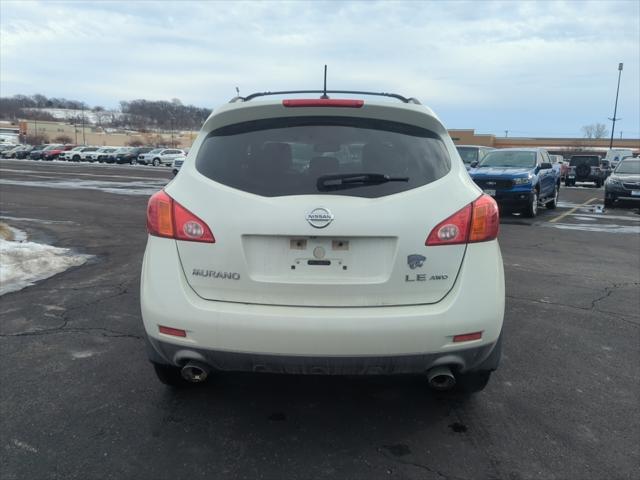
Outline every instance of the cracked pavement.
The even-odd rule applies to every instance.
[[[21,219],[8,222],[28,232],[33,239],[95,255],[93,261],[0,299],[0,476],[3,480],[36,479],[381,479],[471,480],[480,479],[634,479],[640,477],[640,235],[539,228],[563,210],[552,212],[541,209],[538,219],[504,218],[500,236],[507,282],[507,297],[503,362],[485,391],[468,400],[431,392],[419,378],[346,378],[221,374],[208,386],[175,392],[160,385],[146,359],[138,301],[139,272],[145,243],[145,198],[96,191],[55,189],[7,185],[0,190],[2,215]],[[0,162],[2,169],[55,170],[59,176],[106,174],[121,182],[130,176],[169,180],[166,169],[91,166],[12,162]],[[578,205],[602,190],[561,190],[562,200]],[[630,211],[616,208],[615,215],[633,215]]]

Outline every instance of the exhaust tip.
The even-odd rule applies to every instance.
[[[456,385],[456,380],[450,368],[446,366],[439,366],[435,367],[428,371],[428,380],[430,387],[435,390],[442,391],[450,390]]]
[[[199,362],[191,361],[181,368],[181,373],[182,377],[187,381],[193,383],[202,383],[208,378],[209,374],[209,367],[206,365]]]

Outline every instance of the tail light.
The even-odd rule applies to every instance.
[[[159,191],[150,198],[147,209],[147,229],[150,235],[169,238],[173,238],[179,240],[209,243],[215,243],[215,239],[211,231],[204,221],[200,219],[174,200],[165,191]]]
[[[497,238],[499,227],[499,213],[497,205],[494,199],[487,195],[482,195],[477,199],[437,225],[430,233],[426,240],[425,245],[430,246],[463,244],[489,241]]]
[[[364,104],[364,100],[340,99],[286,99],[282,102],[284,107],[292,108],[309,107],[333,107],[356,108],[361,108]]]

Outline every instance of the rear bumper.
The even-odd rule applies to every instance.
[[[153,338],[147,337],[147,351],[149,359],[155,363],[175,365],[184,365],[189,361],[196,360],[206,364],[217,371],[232,371],[289,374],[336,375],[392,375],[421,374],[434,367],[442,365],[452,367],[458,372],[464,373],[476,370],[491,371],[497,369],[500,359],[500,353],[496,343],[483,345],[445,353],[433,353],[417,355],[381,356],[374,357],[370,356],[351,357],[345,356],[308,356],[270,355],[219,351],[192,347],[188,348]]]
[[[225,302],[205,300],[196,295],[186,281],[179,261],[175,240],[149,237],[142,270],[141,289],[141,309],[145,329],[157,356],[154,360],[177,365],[186,352],[202,356],[204,360],[222,368],[255,370],[254,364],[288,365],[287,368],[302,369],[305,365],[322,366],[342,372],[341,365],[368,370],[373,367],[395,372],[423,371],[431,366],[443,363],[456,365],[462,371],[476,368],[491,351],[501,332],[504,312],[504,281],[502,261],[497,241],[469,245],[458,277],[450,293],[438,304],[380,307],[289,307]],[[453,344],[453,335],[483,331],[482,339]],[[159,333],[159,325],[182,329],[188,333],[184,339]]]

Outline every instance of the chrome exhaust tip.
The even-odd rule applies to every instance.
[[[190,361],[182,367],[181,372],[182,377],[187,381],[193,383],[202,383],[208,378],[209,374],[209,367],[203,363],[194,361]]]
[[[431,369],[427,372],[429,386],[435,390],[442,391],[451,390],[455,386],[456,382],[455,377],[448,366],[438,366]]]

